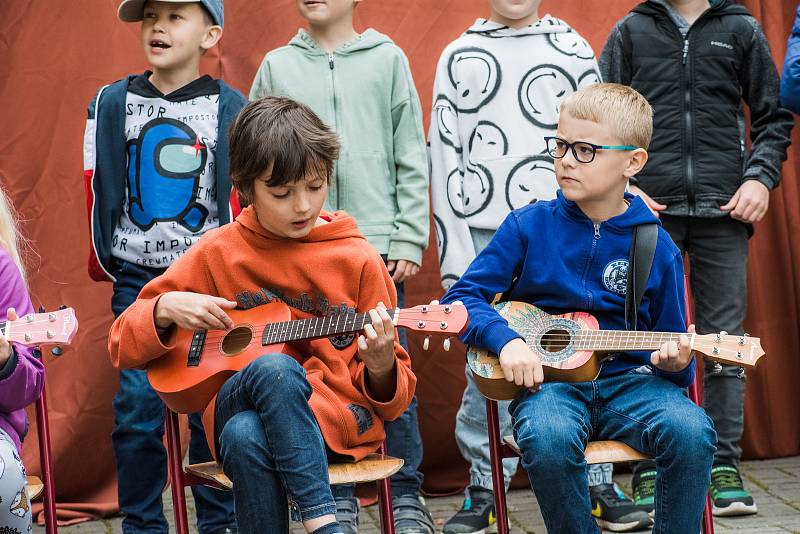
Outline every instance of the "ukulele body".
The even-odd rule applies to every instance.
[[[576,350],[575,337],[580,330],[599,330],[598,320],[586,312],[574,312],[556,316],[548,314],[535,306],[522,302],[511,301],[496,303],[495,308],[501,316],[508,321],[508,326],[522,336],[530,349],[539,356],[543,367],[545,381],[580,382],[593,380],[599,375],[602,359],[597,352],[585,350]],[[510,400],[516,397],[521,387],[505,379],[498,356],[487,350],[469,346],[467,350],[467,361],[477,387],[485,397],[495,400]]]
[[[146,368],[150,384],[170,409],[178,413],[193,413],[203,411],[228,378],[262,355],[273,353],[285,353],[299,360],[299,355],[287,344],[261,345],[262,334],[267,324],[292,320],[290,308],[280,301],[245,310],[230,310],[226,312],[235,325],[231,330],[212,330],[195,332],[175,327],[175,336],[173,348],[162,356],[150,362]],[[192,342],[205,333],[199,357],[190,362]]]

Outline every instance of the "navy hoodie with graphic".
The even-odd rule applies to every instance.
[[[630,205],[625,212],[602,223],[593,223],[574,202],[566,200],[559,190],[556,200],[540,202],[512,211],[498,229],[490,243],[472,263],[462,277],[443,297],[442,302],[462,301],[469,311],[469,325],[461,339],[466,343],[499,353],[508,342],[521,336],[511,329],[490,304],[498,293],[506,293],[507,300],[528,302],[553,315],[581,310],[594,315],[603,330],[626,330],[624,317],[626,274],[633,227],[657,221],[640,198],[625,193]],[[638,330],[673,332],[685,332],[683,266],[680,252],[659,222],[658,240],[652,267],[638,315]],[[603,364],[600,376],[613,376],[650,363],[650,352],[631,352],[618,354]],[[683,372],[671,373],[652,368],[655,374],[670,380],[680,387],[687,387],[694,378],[693,361]]]

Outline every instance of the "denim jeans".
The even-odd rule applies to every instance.
[[[215,435],[218,441],[223,470],[233,483],[239,530],[244,534],[288,532],[288,499],[303,521],[335,513],[336,507],[330,490],[325,442],[308,402],[312,392],[303,367],[294,359],[284,354],[269,354],[256,359],[225,382],[218,394],[215,409]]]
[[[120,374],[120,389],[114,399],[115,423],[112,440],[116,461],[120,510],[124,515],[122,527],[124,534],[167,534],[168,526],[163,513],[162,494],[167,482],[167,463],[163,440],[164,429],[163,404],[148,382],[145,370],[121,369]],[[232,496],[227,492],[202,486],[193,486],[191,490],[196,504],[198,529],[201,534],[236,525]],[[144,268],[128,262],[120,262],[114,273],[116,279],[112,301],[112,310],[116,318],[134,302],[143,286],[164,271]],[[208,448],[199,414],[189,416],[191,435],[189,447],[189,462],[196,463],[211,461],[212,457]]]
[[[681,250],[689,255],[691,285],[695,306],[695,322],[698,335],[724,331],[736,336],[744,333],[742,325],[746,312],[747,284],[748,229],[746,225],[729,217],[711,218],[693,218],[662,215],[661,220],[664,227]],[[704,379],[704,407],[714,423],[718,438],[715,462],[737,465],[741,456],[739,442],[743,433],[745,381],[739,367],[734,365],[720,365],[706,359]]]
[[[682,389],[665,379],[653,375],[649,368],[645,367],[624,374],[581,383],[544,383],[538,393],[524,392],[512,402],[510,409],[514,422],[514,434],[522,453],[522,460],[543,515],[548,532],[562,534],[583,534],[600,532],[592,516],[592,508],[588,490],[584,449],[588,440],[619,440],[655,458],[657,466],[654,533],[695,533],[700,531],[702,514],[709,483],[716,438],[711,421],[704,411],[689,400]]]

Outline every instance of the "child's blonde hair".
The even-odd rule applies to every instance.
[[[25,269],[21,256],[20,250],[25,243],[24,239],[18,231],[16,220],[17,220],[15,211],[4,189],[0,186],[0,245],[7,250],[18,267],[22,275],[27,284]]]
[[[601,124],[608,125],[623,144],[635,146],[641,148],[647,149],[651,141],[653,126],[653,109],[646,99],[635,90],[628,86],[612,83],[597,83],[581,89],[571,94],[562,104],[561,111],[579,120],[587,120]]]

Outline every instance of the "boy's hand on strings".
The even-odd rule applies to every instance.
[[[688,336],[685,334],[681,334],[678,343],[671,341],[664,343],[659,351],[654,351],[651,355],[651,363],[659,369],[668,372],[679,372],[685,369],[689,364],[692,358],[690,343]],[[695,333],[695,325],[690,325],[688,329],[689,334]]]
[[[234,324],[225,311],[236,307],[237,303],[224,298],[190,292],[179,292],[175,291],[166,293],[161,296],[154,311],[156,325],[160,328],[167,328],[174,324],[181,328],[191,330],[225,330],[233,328]]]
[[[419,265],[411,261],[402,259],[400,260],[389,260],[387,263],[387,270],[392,276],[392,280],[396,283],[401,283],[411,278],[417,274],[420,268]]]
[[[746,223],[753,223],[762,220],[768,209],[769,205],[769,195],[770,191],[767,186],[757,180],[751,179],[744,182],[727,204],[719,208],[724,211],[729,211],[732,218]]]
[[[524,340],[520,338],[516,338],[506,344],[501,350],[499,357],[500,364],[506,380],[520,386],[537,390],[544,380],[542,364],[539,358],[527,345]]]
[[[12,352],[12,347],[11,342],[6,339],[0,330],[0,367],[4,366],[10,357]],[[8,308],[7,313],[7,322],[18,320],[18,316],[14,308]]]
[[[359,336],[357,341],[359,358],[364,362],[371,376],[385,376],[393,370],[395,365],[394,332],[394,326],[391,318],[388,314],[383,303],[379,302],[375,309],[370,310],[369,313],[372,323],[365,325],[363,334]]]
[[[657,217],[659,217],[659,212],[667,208],[667,206],[663,204],[659,203],[654,200],[637,186],[635,185],[629,185],[628,191],[633,195],[638,196],[642,199],[653,214]]]

